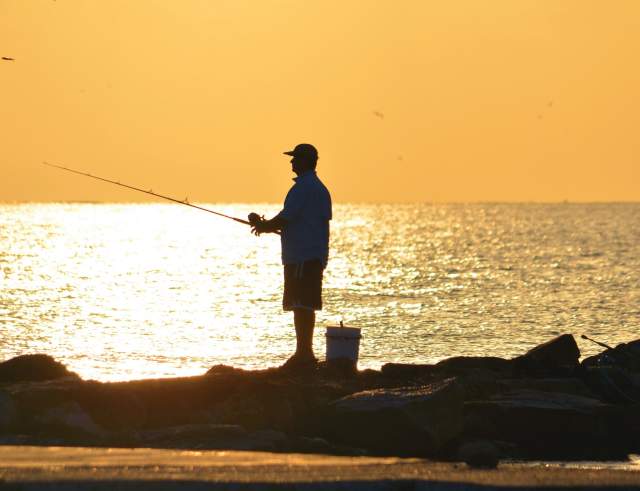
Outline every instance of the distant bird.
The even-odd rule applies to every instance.
[[[382,113],[378,111],[373,111],[373,114],[378,117],[382,119],[384,119],[385,115]]]
[[[554,101],[552,100],[553,101],[549,101],[547,105],[549,108],[553,107]]]
[[[7,61],[15,61],[15,59],[10,57],[6,57],[4,56],[3,55],[2,60]]]

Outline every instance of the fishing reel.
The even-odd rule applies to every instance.
[[[264,221],[264,215],[261,216],[256,213],[251,212],[248,216],[248,220],[251,225],[254,226],[259,223],[263,221]]]
[[[264,216],[261,216],[256,213],[251,212],[248,216],[248,220],[250,224],[252,227],[252,233],[256,235],[257,236],[259,236],[263,231],[259,230],[259,228],[260,224],[264,222],[265,220]]]

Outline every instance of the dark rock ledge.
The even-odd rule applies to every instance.
[[[510,360],[493,357],[453,357],[432,365],[385,364],[380,371],[356,371],[347,363],[324,364],[312,373],[295,375],[276,369],[249,371],[218,365],[202,376],[109,383],[83,380],[47,355],[25,355],[0,363],[0,444],[134,446],[200,449],[231,449],[359,455],[400,455],[464,461],[477,466],[495,466],[500,459],[618,460],[640,451],[640,340],[627,343],[580,362],[580,354],[573,336],[567,333]]]

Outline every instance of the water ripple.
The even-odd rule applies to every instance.
[[[514,356],[560,333],[586,334],[612,344],[637,338],[640,319],[640,204],[530,204],[424,205],[337,205],[333,213],[331,261],[325,275],[325,310],[317,316],[320,327],[342,321],[363,328],[360,367],[378,367],[386,361],[430,363],[454,355]],[[276,236],[253,237],[239,224],[169,205],[25,204],[0,206],[0,359],[30,352],[48,352],[88,378],[106,380],[198,374],[217,362],[255,368],[279,364],[290,354],[294,341],[290,315],[281,312],[282,271],[279,262],[279,243]],[[260,207],[267,215],[277,212],[277,205],[211,205],[224,213],[241,216]],[[589,356],[600,349],[578,339],[582,352]],[[317,352],[324,353],[322,328],[314,339]]]

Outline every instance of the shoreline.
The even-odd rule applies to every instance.
[[[386,363],[380,370],[357,370],[349,360],[338,360],[301,373],[274,369],[248,371],[218,364],[200,376],[104,383],[84,380],[47,355],[26,355],[0,363],[0,445],[27,446],[88,446],[104,448],[158,448],[201,451],[254,451],[358,457],[398,457],[427,458],[441,462],[464,462],[476,468],[496,468],[501,462],[580,461],[624,461],[631,454],[640,454],[640,380],[638,376],[640,339],[578,362],[581,354],[572,335],[564,334],[511,359],[492,357],[453,357],[432,365]]]

